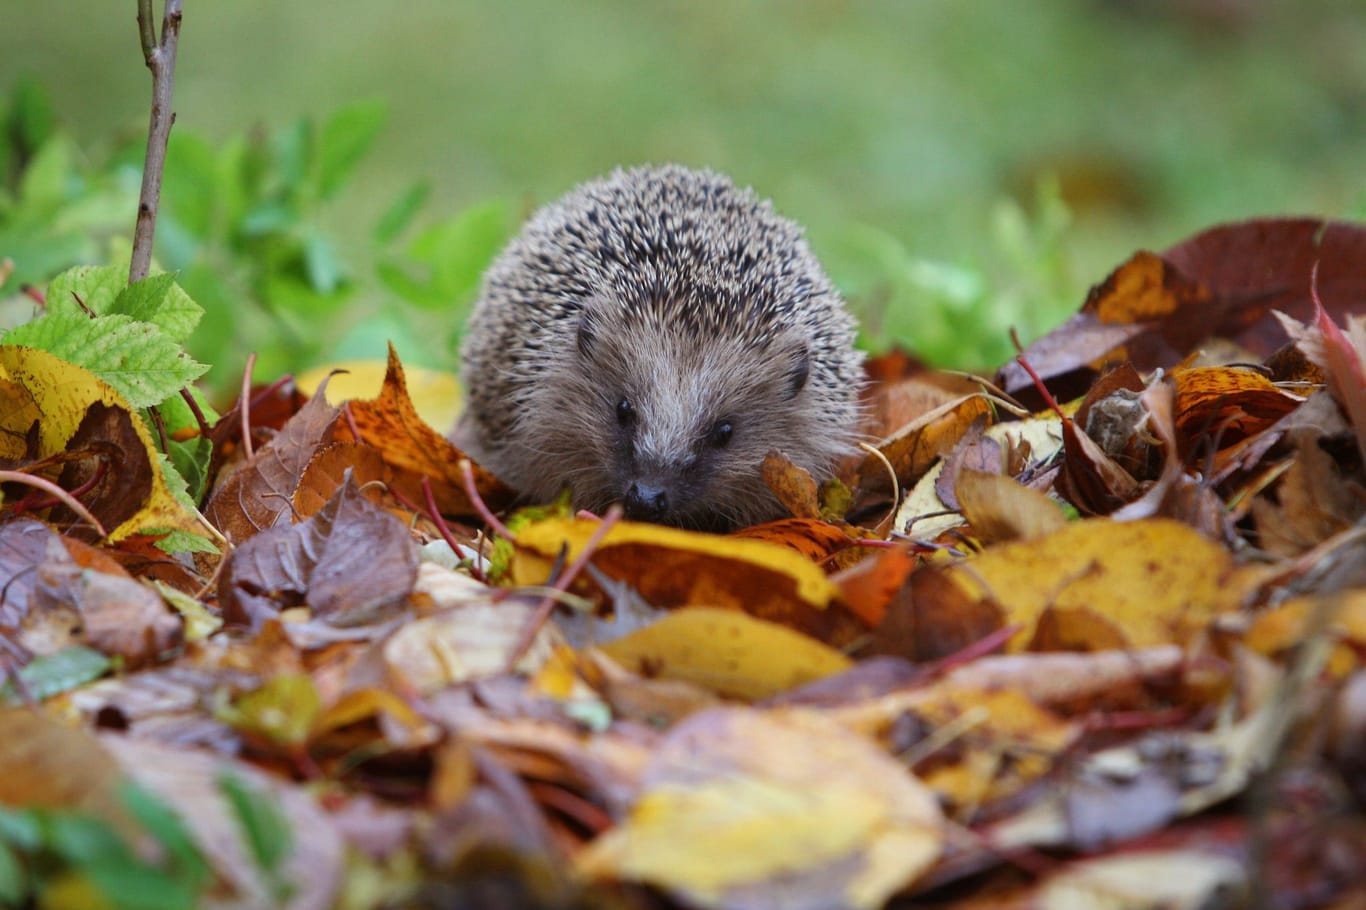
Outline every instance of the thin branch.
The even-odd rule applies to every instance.
[[[146,278],[150,270],[156,217],[169,135],[174,118],[172,95],[177,46],[182,14],[181,10],[182,0],[166,0],[160,42],[156,42],[151,23],[151,0],[138,0],[138,24],[145,62],[152,74],[153,87],[148,139],[133,244],[129,276],[130,284]]]
[[[144,57],[150,67],[151,58],[156,52],[156,38],[153,20],[153,5],[152,0],[138,0],[137,18],[142,48]]]

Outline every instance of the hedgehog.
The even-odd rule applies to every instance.
[[[788,514],[760,474],[766,454],[776,449],[822,482],[856,442],[863,357],[854,347],[855,323],[794,222],[778,215],[769,202],[714,172],[669,165],[620,170],[586,183],[536,212],[488,269],[461,346],[462,380],[469,397],[453,438],[469,456],[534,501],[548,501],[567,488],[576,507],[598,512],[620,502],[627,518],[693,529],[726,531]]]

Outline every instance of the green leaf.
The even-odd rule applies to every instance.
[[[160,219],[170,214],[188,232],[197,238],[205,239],[212,233],[215,204],[220,193],[217,149],[207,138],[193,132],[178,129],[172,131],[168,144],[163,176],[162,209],[159,215],[158,234],[161,226]],[[162,239],[158,236],[158,248]]]
[[[430,180],[423,179],[416,182],[395,200],[385,212],[377,224],[374,233],[374,239],[377,244],[384,245],[394,240],[409,224],[430,196],[432,185]]]
[[[177,878],[197,889],[208,880],[209,868],[179,813],[146,789],[130,781],[124,781],[119,788],[119,795],[123,803],[138,822],[166,850],[172,871]]]
[[[178,529],[149,529],[148,533],[165,535],[154,544],[158,549],[172,555],[199,553],[217,554],[221,551],[212,541],[205,537]]]
[[[8,844],[23,852],[31,852],[39,848],[43,839],[43,825],[33,810],[15,809],[0,805],[0,843]]]
[[[48,314],[77,314],[86,319],[85,309],[97,314],[109,313],[114,302],[127,287],[128,269],[115,266],[82,265],[70,269],[51,279],[46,294]]]
[[[208,368],[181,353],[179,346],[154,326],[120,314],[111,314],[92,319],[79,314],[51,314],[12,330],[0,339],[4,344],[25,345],[45,350],[63,359],[91,370],[127,399],[131,406],[139,408],[157,404],[201,376]]]
[[[445,309],[465,303],[472,298],[488,265],[507,239],[512,227],[512,207],[504,200],[494,200],[465,209],[452,218],[427,228],[410,245],[406,262],[402,259],[391,259],[380,268],[380,276],[390,288],[414,304],[428,308]],[[414,272],[426,273],[427,281],[414,276]]]
[[[107,312],[127,315],[139,321],[155,324],[169,337],[179,342],[187,340],[202,318],[203,310],[176,282],[172,273],[161,273],[150,277],[122,289]]]
[[[12,849],[0,842],[0,906],[9,907],[23,906],[30,891],[30,882],[23,866]]]
[[[287,193],[298,193],[307,175],[313,141],[313,131],[308,118],[299,118],[293,123],[272,133],[271,138],[272,163]]]
[[[331,294],[339,288],[345,279],[344,272],[331,243],[317,231],[311,231],[305,238],[303,250],[305,267],[309,282],[314,289],[326,294]]]
[[[22,205],[31,210],[56,205],[67,197],[74,174],[75,147],[72,140],[58,133],[47,140],[31,159],[20,180],[18,196]]]
[[[387,104],[381,99],[369,99],[349,105],[335,112],[323,126],[318,144],[317,183],[319,198],[330,199],[347,180],[382,128],[387,115]]]
[[[222,773],[218,779],[219,788],[230,803],[245,836],[247,844],[255,861],[272,882],[277,900],[287,897],[289,885],[280,875],[281,865],[291,851],[293,834],[284,815],[269,798],[249,788],[241,778],[230,773]]]
[[[17,673],[24,693],[36,701],[42,701],[54,695],[79,687],[104,675],[112,664],[107,656],[97,651],[81,646],[71,646],[51,654],[36,657]],[[0,702],[16,703],[20,701],[19,688],[9,679],[0,688]]]
[[[56,128],[57,117],[49,96],[37,79],[27,76],[19,79],[14,88],[10,130],[25,152],[38,148],[51,138]]]

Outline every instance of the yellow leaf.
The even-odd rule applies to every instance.
[[[1129,522],[1094,519],[1075,523],[1048,536],[996,546],[947,570],[951,578],[973,597],[990,597],[1005,610],[1007,622],[1023,624],[1025,628],[1010,641],[1010,648],[1020,651],[1032,642],[1041,650],[1095,650],[1113,647],[1142,647],[1172,643],[1183,644],[1216,615],[1237,608],[1241,593],[1234,579],[1233,559],[1227,550],[1179,522],[1160,518]]]
[[[136,458],[142,469],[136,481],[129,472],[110,481],[110,496],[118,497],[109,510],[127,516],[130,498],[137,511],[109,531],[109,542],[116,542],[134,534],[162,529],[176,529],[200,535],[206,530],[198,518],[176,502],[162,477],[159,455],[147,428],[124,398],[93,373],[46,352],[21,346],[0,345],[0,392],[5,392],[5,400],[17,398],[25,406],[17,408],[0,407],[0,461],[18,462],[29,454],[42,458],[63,452],[92,409],[101,405],[103,414],[123,417],[121,425],[134,435],[139,451],[123,451],[124,458]],[[38,452],[25,453],[25,438],[35,418],[38,426]],[[143,484],[146,488],[130,489],[130,484]],[[93,508],[97,518],[101,516],[99,507]]]
[[[646,788],[624,823],[595,840],[578,858],[586,875],[647,881],[683,896],[690,906],[734,906],[742,893],[748,905],[781,905],[783,895],[801,893],[806,907],[879,908],[890,895],[908,885],[937,859],[943,844],[942,817],[931,793],[869,740],[811,711],[757,712],[741,709],[718,709],[698,713],[674,728],[645,773]]]
[[[321,699],[311,677],[304,674],[281,674],[271,678],[259,688],[241,696],[228,711],[227,721],[240,729],[247,730],[273,742],[288,746],[298,746],[306,743],[322,710]]]
[[[300,390],[311,397],[323,380],[336,371],[346,370],[331,376],[325,392],[328,403],[338,405],[349,400],[369,401],[379,397],[386,372],[386,361],[381,359],[342,361],[318,366],[301,374],[296,381]],[[409,397],[417,412],[427,424],[444,432],[453,427],[460,410],[460,384],[453,373],[406,365],[404,369]]]
[[[658,607],[710,606],[734,609],[796,629],[838,648],[866,634],[866,626],[835,601],[839,589],[816,564],[787,547],[766,541],[693,532],[640,523],[621,522],[611,529],[595,552],[593,563],[601,572],[634,588],[646,601]],[[591,519],[548,519],[516,531],[518,546],[510,568],[514,584],[543,585],[563,547],[571,560],[578,555],[599,524]]]
[[[753,700],[761,699],[848,669],[853,662],[840,652],[785,627],[730,610],[694,606],[677,611],[648,626],[600,647],[611,657],[637,673],[687,681],[724,695]]]

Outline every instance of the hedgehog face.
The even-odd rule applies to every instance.
[[[699,345],[681,328],[649,316],[617,310],[611,314],[613,331],[609,334],[593,330],[602,310],[584,312],[568,372],[596,378],[593,390],[571,381],[560,388],[570,393],[560,406],[584,409],[580,424],[593,426],[577,444],[595,467],[582,466],[571,483],[576,504],[597,510],[621,501],[629,518],[694,528],[719,529],[772,517],[780,511],[779,503],[760,477],[760,465],[769,450],[786,451],[800,458],[805,450],[803,420],[780,417],[808,413],[804,402],[794,402],[805,392],[810,368],[808,351],[801,339],[780,334],[764,340],[713,335],[708,345]]]

